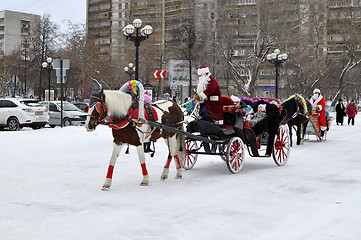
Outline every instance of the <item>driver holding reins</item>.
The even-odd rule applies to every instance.
[[[313,96],[311,97],[310,102],[312,106],[313,109],[319,114],[319,118],[318,122],[320,126],[321,132],[320,131],[321,137],[323,137],[326,129],[327,129],[326,120],[326,110],[325,112],[326,103],[325,99],[321,94],[320,89],[316,88],[315,88],[313,92]]]
[[[211,75],[209,68],[207,66],[203,66],[198,69],[199,82],[197,88],[197,94],[195,97],[195,99],[201,102],[201,111],[202,119],[213,122],[218,125],[223,125],[223,104],[221,92],[219,86],[217,82]]]

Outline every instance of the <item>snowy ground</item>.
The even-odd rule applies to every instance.
[[[16,132],[0,131],[0,184],[1,188],[0,203],[0,240],[53,240],[82,239],[87,240],[162,239],[196,239],[291,240],[295,239],[304,240],[359,240],[361,235],[361,134],[361,117],[357,116],[355,126],[336,126],[334,122],[326,142],[316,142],[313,136],[304,145],[293,147],[289,161],[284,167],[277,167],[271,158],[247,158],[242,171],[237,174],[231,174],[219,156],[200,156],[193,170],[184,171],[183,179],[174,179],[175,173],[174,165],[171,166],[170,178],[163,182],[159,179],[167,154],[164,141],[157,141],[157,152],[154,158],[147,157],[147,164],[150,175],[150,186],[141,187],[141,170],[134,147],[128,156],[124,154],[125,147],[115,167],[113,184],[110,191],[101,191],[112,149],[111,130],[103,126],[88,134],[83,127],[49,128],[38,130],[26,129]]]

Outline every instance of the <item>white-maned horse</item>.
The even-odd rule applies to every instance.
[[[185,150],[185,138],[182,134],[169,132],[154,128],[138,119],[138,113],[139,109],[133,104],[137,101],[133,100],[131,95],[117,90],[101,90],[99,93],[92,96],[90,102],[89,114],[86,120],[85,126],[88,131],[93,131],[102,120],[108,116],[111,117],[110,127],[112,127],[113,141],[113,150],[108,169],[105,182],[102,189],[107,191],[111,185],[114,166],[122,148],[123,144],[128,144],[136,146],[142,170],[143,178],[140,185],[149,185],[147,168],[145,162],[145,157],[143,145],[145,142],[154,141],[160,138],[164,138],[169,150],[169,155],[160,179],[168,179],[169,170],[169,166],[173,156],[175,160],[177,172],[176,178],[182,178],[182,170],[180,160],[184,158]],[[164,124],[178,130],[183,130],[183,114],[179,106],[174,101],[158,101],[151,105],[154,115],[150,114],[146,114],[146,118],[153,121]]]

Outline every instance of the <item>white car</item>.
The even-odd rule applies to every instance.
[[[43,106],[36,102],[36,100],[24,99],[7,98],[3,99],[0,99],[0,127],[6,127],[12,131],[16,131],[23,127],[31,127],[34,129],[38,129],[45,126],[49,120],[49,115],[47,109]]]
[[[62,117],[63,126],[78,125],[84,125],[87,115],[87,113],[85,113],[71,103],[64,101],[63,102],[63,119]],[[50,127],[60,126],[61,124],[61,101],[45,101],[40,103],[47,108],[50,116],[49,123]]]

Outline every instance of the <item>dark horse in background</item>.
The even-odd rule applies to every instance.
[[[295,94],[287,99],[282,104],[282,111],[281,115],[282,123],[287,123],[289,127],[290,131],[291,147],[292,145],[292,126],[296,126],[297,145],[299,145],[303,142],[307,126],[311,112],[311,105],[309,101],[305,99],[299,94]]]
[[[275,137],[278,132],[279,127],[280,123],[280,112],[279,107],[274,104],[264,100],[253,101],[247,100],[242,100],[240,104],[244,103],[251,106],[253,108],[254,112],[257,112],[258,106],[258,105],[263,104],[267,105],[266,106],[266,116],[261,120],[251,127],[256,137],[259,137],[262,133],[267,132],[269,133],[268,138],[266,152],[265,156],[270,156],[272,153],[274,142]]]

